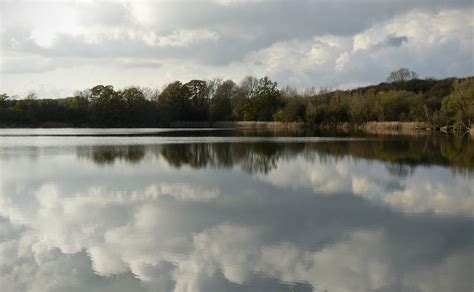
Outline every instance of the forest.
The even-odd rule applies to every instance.
[[[161,90],[137,87],[130,87],[118,90],[110,85],[97,85],[89,89],[78,91],[72,96],[56,99],[38,99],[34,93],[29,93],[26,97],[10,96],[6,93],[0,94],[0,127],[46,127],[50,126],[87,127],[166,127],[177,121],[258,121],[303,122],[308,125],[332,124],[346,122],[357,124],[375,121],[427,122],[434,128],[445,126],[452,126],[459,129],[469,128],[474,119],[474,77],[458,78],[450,78],[439,80],[432,78],[420,79],[416,73],[404,68],[392,72],[384,83],[348,90],[298,90],[290,87],[278,88],[278,84],[267,77],[257,78],[248,76],[238,83],[231,80],[214,79],[210,80],[192,80],[186,83],[176,81],[167,85]]]

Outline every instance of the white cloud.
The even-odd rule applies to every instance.
[[[124,273],[128,271],[129,267],[126,263],[122,261],[120,252],[115,251],[111,249],[107,246],[103,247],[97,246],[92,246],[94,247],[89,247],[87,251],[92,261],[92,266],[95,272],[103,276],[111,276]]]
[[[369,34],[365,33],[361,33],[354,36],[353,41],[353,49],[354,51],[363,50],[367,49],[374,45],[376,42],[372,40],[371,36]]]
[[[446,259],[447,264],[443,263],[434,267],[439,278],[440,286],[429,285],[430,281],[426,279],[422,284],[416,281],[419,277],[431,277],[432,274],[421,269],[412,274],[408,273],[400,279],[396,279],[397,273],[390,257],[390,243],[385,240],[384,232],[380,230],[357,231],[349,234],[343,240],[317,251],[305,251],[289,243],[282,243],[274,245],[265,244],[262,240],[262,231],[249,227],[224,225],[206,231],[194,237],[194,251],[188,260],[181,262],[175,275],[177,282],[175,292],[194,291],[201,291],[201,283],[202,275],[213,275],[219,268],[230,282],[237,283],[245,283],[250,280],[253,274],[263,273],[286,282],[305,282],[311,284],[314,289],[340,292],[361,291],[391,291],[391,286],[419,291],[445,291],[440,287],[448,287],[447,283],[451,283],[452,287],[459,287],[466,284],[455,283],[458,276],[454,273],[441,274],[448,270],[450,265],[458,271],[462,266],[468,269],[466,258],[459,254]],[[469,279],[468,273],[464,273],[462,280]]]
[[[243,283],[249,280],[252,273],[264,273],[287,282],[308,282],[316,289],[335,291],[351,291],[358,286],[358,291],[375,290],[384,286],[390,279],[388,267],[384,254],[383,236],[378,232],[358,232],[350,235],[348,240],[335,244],[330,247],[314,252],[301,250],[291,244],[265,245],[258,230],[232,226],[222,226],[201,234],[195,238],[196,258],[191,257],[191,261],[181,263],[181,272],[187,271],[191,274],[185,276],[181,274],[180,280],[185,279],[194,284],[197,275],[211,266],[216,266],[221,269],[228,280],[235,283]],[[199,287],[189,288],[189,283],[177,282],[181,285],[188,288],[179,291],[197,291]],[[187,266],[193,267],[189,272]]]
[[[181,47],[185,47],[203,41],[215,41],[219,39],[219,35],[215,32],[207,30],[180,30],[178,31],[174,31],[172,34],[160,37],[157,38],[158,45],[162,46]]]
[[[472,216],[474,208],[474,183],[467,177],[457,176],[452,174],[448,169],[435,170],[423,169],[406,178],[397,177],[388,172],[383,163],[376,162],[356,161],[350,158],[337,160],[330,158],[323,162],[309,162],[300,158],[290,162],[281,161],[277,168],[270,171],[269,175],[260,175],[259,178],[276,186],[288,188],[310,188],[317,194],[351,193],[379,204],[383,204],[404,212],[413,213],[433,212],[438,214]],[[434,173],[441,170],[443,174],[437,181],[428,173]]]
[[[437,13],[413,12],[383,22],[353,36],[334,38],[338,41],[330,43],[315,37],[312,43],[305,41],[297,41],[281,42],[276,46],[261,51],[255,58],[262,61],[267,74],[282,79],[293,81],[292,77],[297,76],[297,86],[309,86],[317,80],[320,86],[344,87],[384,81],[380,79],[381,73],[386,75],[395,68],[403,66],[409,66],[423,75],[439,77],[454,75],[474,75],[472,52],[473,48],[472,35],[474,28],[474,22],[471,17],[473,9],[465,10],[450,10]],[[471,65],[462,65],[463,60]],[[429,61],[436,59],[437,63]]]
[[[436,213],[474,215],[474,184],[472,182],[459,182],[456,180],[449,186],[442,182],[422,181],[424,180],[414,181],[410,181],[410,185],[403,190],[395,191],[386,194],[382,200],[387,204],[406,211],[415,213],[420,212],[432,211]]]
[[[343,52],[336,60],[336,70],[338,71],[343,70],[345,65],[350,61],[350,54],[347,52]]]

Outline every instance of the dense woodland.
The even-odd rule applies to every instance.
[[[410,121],[427,122],[436,127],[448,125],[467,129],[474,120],[474,77],[437,80],[432,78],[419,79],[416,73],[403,68],[391,73],[386,83],[350,90],[318,90],[299,91],[289,87],[279,89],[276,83],[266,77],[258,79],[254,77],[246,77],[238,84],[231,80],[193,80],[186,83],[176,81],[165,86],[161,91],[134,87],[117,90],[111,85],[98,85],[86,90],[76,92],[74,96],[58,99],[39,99],[32,93],[22,98],[0,94],[0,126],[60,126],[89,127],[145,127],[168,126],[177,121],[259,121],[304,122],[310,125],[329,124],[342,122],[361,123],[372,121]]]

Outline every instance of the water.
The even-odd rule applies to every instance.
[[[59,130],[1,129],[0,134],[0,287],[5,291],[337,291],[473,291],[474,259],[474,144],[467,138],[445,136],[381,137],[348,136],[314,137],[303,134],[221,130],[171,130],[156,129],[126,130]]]

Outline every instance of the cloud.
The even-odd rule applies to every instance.
[[[55,144],[47,137],[49,148],[37,137],[23,142],[22,147],[4,147],[0,160],[3,170],[0,179],[0,285],[4,291],[229,291],[281,290],[376,291],[447,291],[469,291],[472,285],[472,192],[474,188],[470,176],[461,176],[444,167],[418,167],[408,176],[395,176],[386,163],[363,159],[339,158],[321,155],[309,149],[290,159],[280,159],[266,175],[250,175],[239,168],[228,169],[172,167],[159,154],[163,145],[143,144],[144,158],[139,164],[117,159],[115,164],[98,165],[89,159],[82,159],[77,148],[64,143],[65,137],[58,138],[63,144]],[[112,140],[85,137],[82,141],[92,147],[103,147]],[[123,143],[132,140],[118,139]]]
[[[182,30],[180,31],[176,31],[169,35],[164,36],[158,38],[157,42],[159,46],[183,47],[192,45],[194,43],[202,41],[217,41],[219,37],[217,33],[212,31],[204,30]]]
[[[470,17],[472,8],[465,11],[457,10],[445,11],[435,14],[423,12],[411,12],[405,15],[398,16],[381,24],[360,32],[354,36],[331,37],[339,41],[333,43],[325,42],[324,38],[316,37],[311,41],[301,41],[283,42],[255,54],[251,60],[260,60],[265,73],[280,80],[286,80],[300,87],[308,86],[316,81],[321,86],[341,88],[383,81],[379,76],[386,76],[395,68],[402,66],[409,66],[423,76],[433,75],[439,77],[454,75],[473,75],[472,43],[469,36],[474,28],[474,23]],[[429,59],[438,61],[429,63]]]
[[[380,46],[399,47],[404,43],[408,42],[408,38],[405,36],[397,36],[393,35],[391,36],[387,36],[387,38],[384,42],[379,44]]]
[[[465,280],[470,279],[468,273],[461,272],[462,276],[453,272],[447,273],[451,265],[458,271],[464,269],[471,270],[468,258],[472,258],[473,254],[457,254],[449,257],[433,267],[435,273],[441,277],[438,284],[427,281],[420,284],[416,279],[432,274],[422,269],[416,269],[406,274],[407,281],[399,279],[395,279],[397,272],[389,255],[392,251],[382,230],[358,231],[348,234],[345,239],[318,251],[308,251],[302,250],[290,243],[266,244],[262,238],[263,231],[249,227],[223,225],[206,231],[194,237],[195,250],[189,259],[180,263],[175,276],[177,280],[175,291],[201,291],[202,280],[202,274],[214,274],[218,268],[228,280],[235,283],[244,283],[252,280],[252,274],[264,273],[286,282],[308,282],[314,289],[343,292],[356,291],[395,291],[399,289],[406,291],[444,291],[439,288],[451,286],[453,290],[467,288]]]
[[[84,205],[82,201],[89,201],[88,197],[77,193],[70,198],[57,187],[51,184],[41,186],[36,193],[40,208],[25,215],[35,220],[21,228],[10,226],[17,238],[0,244],[0,270],[4,271],[0,280],[5,291],[51,291],[64,290],[77,291],[93,289],[104,291],[116,289],[149,290],[164,286],[166,291],[208,291],[205,287],[212,284],[213,279],[221,277],[228,284],[258,287],[258,275],[278,279],[283,283],[306,282],[315,288],[337,291],[354,291],[354,287],[358,287],[359,291],[386,291],[393,283],[401,282],[403,288],[419,287],[423,291],[443,291],[433,287],[423,287],[424,283],[429,283],[432,275],[425,272],[426,260],[422,255],[439,254],[436,245],[443,245],[443,240],[426,245],[425,240],[440,232],[435,223],[429,224],[413,238],[410,232],[398,227],[389,227],[394,222],[388,222],[386,228],[380,229],[365,227],[358,231],[334,230],[345,234],[328,242],[316,250],[307,248],[300,244],[309,241],[305,238],[272,235],[272,226],[232,224],[219,224],[219,214],[223,204],[213,204],[213,220],[207,224],[194,226],[189,218],[179,219],[191,210],[197,211],[205,223],[206,210],[200,210],[199,204],[195,204],[185,213],[186,202],[181,202],[178,209],[169,210],[165,200],[156,201],[150,198],[140,201],[127,194],[111,200],[106,191],[94,196],[94,203]],[[457,256],[455,248],[444,259],[450,264],[431,267],[440,278],[440,282],[462,286],[470,280],[469,274],[443,273],[450,268],[461,269],[468,268],[466,259],[473,255]],[[398,249],[396,242],[390,241],[391,235],[413,244],[409,255]],[[292,211],[284,208],[269,212],[266,216],[279,220],[277,215]],[[420,285],[410,271],[420,272],[427,280]],[[315,221],[310,224],[320,233],[324,233],[323,226]],[[408,269],[405,276],[397,276],[397,269]],[[413,228],[421,228],[415,220]],[[48,225],[40,223],[47,218]],[[288,205],[283,201],[277,205]],[[4,215],[6,206],[1,207]],[[266,222],[258,220],[253,224]],[[227,216],[228,221],[234,216]]]
[[[340,88],[382,81],[380,77],[399,67],[409,65],[422,76],[442,77],[472,75],[472,2],[467,0],[437,1],[302,1],[293,1],[77,1],[73,3],[64,1],[44,2],[2,2],[1,61],[2,87],[10,93],[22,95],[43,85],[47,87],[68,87],[70,92],[102,82],[120,87],[133,84],[158,87],[174,79],[211,78],[215,76],[238,79],[248,74],[269,75],[281,84],[300,87],[325,86]],[[124,75],[117,68],[134,68],[133,73]],[[343,43],[327,43],[327,39],[338,39]],[[58,98],[57,90],[50,93]],[[39,97],[50,97],[47,93]]]
[[[330,164],[326,161],[322,163],[310,162],[300,159],[298,163],[288,162],[281,162],[278,167],[270,171],[268,175],[259,175],[261,180],[269,182],[275,186],[293,188],[311,188],[315,193],[330,194],[349,192],[378,204],[382,204],[391,207],[395,210],[410,213],[420,213],[433,212],[437,214],[471,216],[474,208],[474,186],[469,177],[455,176],[447,169],[415,171],[412,175],[404,179],[394,175],[387,169],[383,163],[373,162],[355,162],[348,157],[338,161],[328,157]],[[437,179],[433,179],[428,173],[435,175]],[[293,176],[287,174],[296,174]]]

